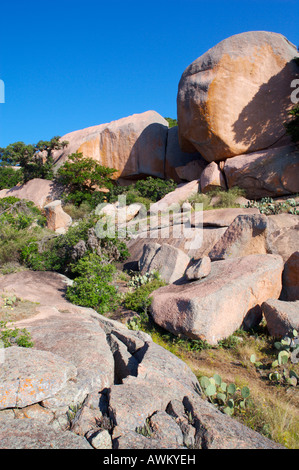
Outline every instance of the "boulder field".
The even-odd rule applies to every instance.
[[[13,293],[24,300],[37,303],[34,315],[15,323],[15,327],[26,328],[30,333],[35,346],[31,350],[14,346],[4,349],[4,359],[0,364],[1,385],[0,390],[0,449],[160,449],[277,449],[282,447],[220,412],[203,398],[197,379],[188,366],[175,356],[154,343],[149,335],[139,331],[129,331],[125,325],[102,316],[91,309],[75,306],[64,300],[64,293],[69,280],[63,276],[55,273],[26,271],[0,277],[0,291]],[[140,430],[148,422],[153,432],[148,436],[143,435]]]

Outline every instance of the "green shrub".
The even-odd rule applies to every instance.
[[[11,346],[17,345],[20,347],[24,347],[28,348],[33,347],[33,342],[32,342],[30,333],[25,329],[11,328],[7,328],[7,323],[0,320],[0,341],[3,345],[5,349]]]
[[[168,180],[165,180],[158,178],[149,177],[144,180],[140,180],[135,183],[135,188],[139,193],[142,197],[147,198],[154,202],[156,202],[161,199],[167,194],[175,190],[177,185],[172,179]]]
[[[95,309],[99,313],[103,315],[110,311],[114,310],[119,304],[119,297],[116,289],[111,283],[116,272],[116,269],[114,265],[110,264],[104,259],[92,253],[80,259],[73,269],[74,274],[79,274],[75,278],[72,286],[68,287],[67,292],[67,299],[71,302],[78,305]]]
[[[84,157],[82,153],[74,153],[68,156],[68,159],[59,169],[56,176],[56,181],[61,184],[66,188],[64,198],[66,202],[70,202],[76,205],[80,205],[83,202],[88,202],[89,205],[94,208],[99,204],[105,200],[105,194],[97,189],[100,188],[112,188],[113,184],[112,178],[116,170],[100,165],[98,162],[91,158]]]
[[[169,129],[170,128],[174,127],[178,125],[177,119],[175,119],[168,117],[163,118],[167,121],[168,121],[169,125]]]
[[[22,170],[16,170],[12,168],[8,167],[1,167],[0,165],[0,190],[5,189],[9,189],[15,186],[20,183],[22,184],[24,180]]]
[[[161,199],[167,194],[175,190],[178,185],[172,180],[165,180],[158,178],[148,177],[143,180],[139,180],[134,184],[127,186],[115,186],[111,189],[109,194],[107,196],[110,203],[116,202],[119,195],[126,195],[126,205],[139,202],[145,205],[148,211],[151,204],[156,202]]]
[[[8,197],[0,200],[0,265],[10,262],[19,262],[21,259],[21,252],[28,244],[33,239],[38,240],[44,236],[48,232],[45,226],[46,219],[41,212],[32,202],[20,200],[13,197]]]
[[[124,305],[126,308],[136,312],[137,313],[142,313],[147,312],[151,304],[151,298],[148,297],[152,292],[160,287],[167,285],[163,280],[155,279],[143,285],[142,285],[133,291],[126,294],[124,301]]]
[[[294,142],[298,142],[299,140],[299,104],[292,109],[289,113],[292,117],[291,121],[285,124],[286,131],[291,137]]]
[[[204,194],[202,193],[197,193],[191,196],[188,201],[194,209],[196,207],[195,204],[199,203],[203,203],[203,210],[206,210],[220,208],[229,208],[238,207],[241,205],[235,201],[240,197],[245,196],[245,191],[238,187],[234,187],[227,190],[219,189],[215,189],[208,192]],[[212,199],[215,198],[215,202],[211,206]]]

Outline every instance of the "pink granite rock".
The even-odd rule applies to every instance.
[[[266,148],[277,143],[285,134],[284,122],[289,118],[288,111],[293,105],[290,99],[290,85],[298,70],[293,57],[299,57],[296,47],[280,34],[263,31],[252,31],[235,35],[222,41],[193,62],[184,72],[179,83],[177,102],[177,109],[180,145],[183,151],[198,151],[208,162],[217,161]]]
[[[168,129],[168,122],[155,111],[148,111],[143,113],[130,116],[108,123],[95,126],[72,132],[63,136],[61,139],[69,142],[68,146],[61,150],[54,152],[55,169],[59,167],[67,160],[67,156],[72,153],[77,152],[83,153],[84,156],[92,158],[104,166],[118,170],[114,177],[127,177],[140,174],[150,175],[164,178],[164,170],[165,152]]]
[[[200,184],[201,192],[205,194],[210,191],[216,189],[226,189],[226,185],[224,177],[216,162],[211,162],[203,171],[200,178]]]
[[[208,255],[213,261],[235,257],[246,256],[252,254],[267,254],[267,239],[266,235],[267,223],[267,216],[260,214],[254,214],[250,215],[240,215],[235,218],[219,241],[215,245]]]
[[[296,251],[289,257],[284,266],[283,277],[282,276],[283,287],[281,297],[282,300],[288,301],[292,301],[299,300],[299,251]]]
[[[151,315],[156,323],[176,335],[180,334],[197,339],[205,340],[212,345],[229,336],[243,324],[248,327],[258,323],[261,319],[261,310],[260,305],[269,298],[278,298],[281,291],[281,276],[283,268],[283,262],[281,257],[276,255],[250,255],[245,257],[213,262],[210,275],[204,279],[183,285],[172,285],[160,288],[152,293]]]
[[[37,207],[42,208],[47,204],[59,198],[62,194],[63,188],[55,184],[53,181],[35,178],[22,185],[14,187],[10,189],[0,191],[0,198],[12,196],[20,199],[24,199],[33,202]]]
[[[190,197],[195,194],[199,192],[200,186],[200,180],[193,180],[191,182],[179,185],[175,190],[169,193],[160,200],[155,203],[151,205],[150,210],[153,215],[159,211],[163,212],[168,210],[172,205],[179,206]]]
[[[274,299],[270,299],[262,304],[262,308],[270,335],[277,338],[279,337],[283,337],[289,333],[293,329],[299,330],[299,301],[290,302]]]
[[[247,198],[256,199],[268,196],[275,197],[299,192],[299,180],[298,176],[299,170],[299,150],[295,147],[290,145],[276,148],[272,148],[245,155],[240,155],[226,160],[224,167],[224,171],[227,181],[228,187],[237,186],[245,190]]]
[[[72,223],[72,218],[63,210],[62,205],[60,200],[56,200],[44,206],[44,208],[47,220],[47,227],[51,230],[55,231],[59,230],[65,233]]]
[[[71,363],[66,361],[61,357],[50,352],[34,350],[26,348],[15,347],[10,347],[5,350],[5,360],[0,366],[0,409],[19,407],[21,408],[32,404],[40,402],[45,399],[53,396],[62,389],[70,378],[75,378],[77,374],[77,368]]]

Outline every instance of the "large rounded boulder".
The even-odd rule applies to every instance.
[[[183,151],[190,152],[197,150],[208,162],[224,160],[231,157],[256,151],[278,145],[285,134],[284,122],[288,120],[288,111],[294,105],[291,100],[291,82],[299,76],[299,68],[294,58],[299,56],[295,46],[280,34],[262,31],[254,31],[235,35],[224,40],[197,59],[184,71],[178,87],[177,106],[180,145]]]

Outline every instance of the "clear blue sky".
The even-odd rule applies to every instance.
[[[107,122],[152,109],[164,116],[176,118],[176,99],[178,83],[185,68],[197,58],[220,41],[234,34],[252,30],[265,30],[281,33],[294,43],[299,45],[299,9],[298,0],[205,1],[197,0],[154,0],[148,1],[78,0],[3,0],[1,4],[0,51],[0,77],[5,83],[5,103],[0,105],[0,147],[16,141],[34,143],[86,127]]]

